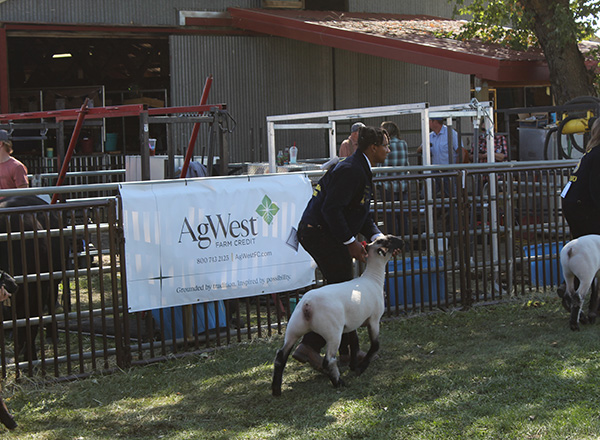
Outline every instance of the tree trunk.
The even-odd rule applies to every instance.
[[[557,104],[563,104],[579,96],[595,96],[592,73],[587,70],[584,58],[577,44],[577,37],[573,29],[567,29],[560,24],[565,22],[565,14],[571,14],[569,10],[569,0],[520,0],[520,2],[527,11],[533,14],[533,29],[543,50],[548,64],[553,95]]]

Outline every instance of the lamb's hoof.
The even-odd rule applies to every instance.
[[[2,417],[2,422],[7,429],[12,430],[16,429],[18,425],[12,416],[5,416],[7,417]]]
[[[357,376],[359,376],[367,369],[371,362],[379,358],[378,354],[374,354],[367,362],[366,358],[356,366],[356,367],[353,371],[355,372]]]
[[[588,314],[588,323],[592,325],[595,324],[596,318],[596,314]]]
[[[570,325],[570,329],[573,331],[579,331],[580,329],[579,324],[577,323],[571,323]]]
[[[337,388],[341,387],[346,386],[346,384],[344,380],[340,378],[339,378],[337,382],[337,383],[334,384],[334,387]]]
[[[363,364],[365,363],[360,363],[353,371],[355,372],[357,376],[360,376],[366,370],[368,365]]]
[[[272,394],[274,397],[278,397],[281,396],[281,388],[273,388],[272,390]]]
[[[587,316],[583,313],[581,313],[579,318],[579,322],[584,325],[586,325],[590,323]]]

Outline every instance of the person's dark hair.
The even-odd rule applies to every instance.
[[[400,132],[400,131],[398,127],[394,122],[390,121],[386,121],[381,124],[381,128],[385,130],[386,130],[389,135],[390,138],[393,137],[399,138]]]
[[[374,144],[378,146],[383,145],[386,139],[385,138],[390,136],[385,130],[381,128],[377,128],[370,126],[366,126],[360,128],[357,144],[358,142],[358,149],[364,153],[370,145]]]

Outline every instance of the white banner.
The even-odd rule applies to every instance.
[[[126,183],[119,186],[122,199],[129,311],[137,311],[292,290],[313,284],[315,264],[310,256],[297,242],[296,233],[297,225],[312,192],[310,180],[305,175],[291,174],[238,177]]]

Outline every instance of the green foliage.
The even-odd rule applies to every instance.
[[[582,39],[588,39],[594,36],[594,35],[600,28],[600,1],[596,0],[595,1],[587,0],[580,0],[571,3],[571,6],[574,12],[574,17],[576,22],[580,23]]]
[[[525,50],[529,48],[538,46],[538,40],[534,29],[535,19],[532,11],[531,0],[468,0],[449,0],[455,3],[455,15],[466,15],[473,18],[464,26],[462,32],[455,37],[464,40],[477,38],[487,42],[499,43],[516,50]],[[575,37],[579,41],[592,37],[599,26],[600,0],[572,0],[567,9],[561,0],[547,1],[545,7],[553,11],[553,21],[546,24],[553,40],[557,42],[570,40]]]
[[[486,1],[482,0],[476,0],[466,5],[464,0],[455,0],[455,14],[468,15],[472,17],[462,29],[461,33],[457,35],[457,39],[466,40],[476,38],[486,42],[503,44],[517,50],[523,50],[538,44],[532,29],[532,22],[530,14],[526,13],[524,9],[518,1],[514,0],[503,1],[499,0]]]

